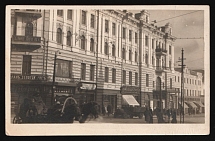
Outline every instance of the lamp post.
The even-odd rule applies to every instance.
[[[56,64],[57,54],[59,53],[60,55],[60,51],[59,50],[55,52],[54,61],[54,66],[53,75],[52,88],[52,92],[51,101],[51,105],[53,105],[54,94],[55,84],[55,76],[56,68]]]

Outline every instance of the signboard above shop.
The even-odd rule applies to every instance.
[[[95,90],[96,88],[96,84],[94,83],[80,82],[78,85],[79,91],[82,90]]]
[[[140,88],[135,86],[122,86],[120,89],[120,93],[123,94],[139,94],[140,92]]]

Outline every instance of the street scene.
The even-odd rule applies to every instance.
[[[41,8],[21,9],[11,8],[10,11],[10,55],[10,95],[10,119],[12,124],[89,124],[100,123],[123,124],[205,124],[205,81],[204,54],[205,46],[204,41],[204,10],[199,9],[185,10],[154,10],[143,7],[138,9],[134,9],[123,7],[119,10],[114,8],[103,9],[95,8],[79,8],[72,6],[63,7],[62,5],[56,8]]]

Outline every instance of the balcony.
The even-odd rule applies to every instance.
[[[27,36],[13,35],[12,38],[12,44],[23,45],[28,45],[37,46],[41,46],[41,37],[31,36]]]
[[[15,15],[18,15],[31,18],[36,19],[41,18],[39,17],[43,17],[42,16],[41,10],[37,9],[16,9],[13,11],[17,14]]]
[[[160,48],[156,48],[155,51],[156,51],[156,55],[166,55],[167,54],[167,50]]]
[[[164,72],[168,69],[166,67],[162,66],[156,66],[155,68],[157,69],[155,71],[158,73]]]
[[[46,81],[47,79],[48,78],[44,75],[38,74],[27,75],[17,74],[11,74],[11,80],[29,80],[38,81],[38,80],[42,81]]]

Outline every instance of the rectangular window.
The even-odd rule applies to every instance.
[[[127,38],[126,37],[126,28],[123,27],[123,39]]]
[[[132,72],[130,70],[129,75],[129,85],[132,85]]]
[[[154,39],[152,39],[152,49],[154,49]]]
[[[175,77],[175,83],[176,81],[176,75]]]
[[[129,30],[129,40],[131,43],[132,39],[132,30]]]
[[[105,82],[108,82],[109,78],[109,68],[107,67],[105,67]]]
[[[135,43],[137,43],[137,33],[135,31]]]
[[[70,61],[57,59],[56,62],[56,71],[55,72],[57,77],[61,77],[70,78],[72,77],[72,62]]]
[[[145,46],[148,46],[148,36],[145,36]]]
[[[116,69],[114,68],[112,68],[112,83],[116,83]]]
[[[95,69],[95,65],[90,65],[90,80],[93,81],[94,81],[94,75]]]
[[[172,89],[172,78],[170,78],[170,89]]]
[[[67,15],[67,19],[68,19],[72,20],[72,10],[68,10]]]
[[[135,85],[138,85],[138,73],[135,73]]]
[[[155,82],[153,80],[153,89],[155,86]]]
[[[86,11],[83,11],[82,9],[82,24],[86,25]]]
[[[126,84],[126,72],[127,71],[123,70],[123,84]]]
[[[94,28],[95,22],[95,17],[92,13],[91,15],[91,28]]]
[[[149,74],[146,74],[146,87],[149,87]]]
[[[171,56],[171,46],[169,46],[169,53]]]
[[[87,64],[81,63],[81,79],[84,80],[85,80],[86,72],[86,65]]]
[[[32,56],[30,55],[23,55],[22,69],[22,75],[31,75],[31,64]]]
[[[105,32],[108,32],[108,26],[109,28],[108,21],[108,20],[105,20]]]
[[[178,75],[178,82],[180,82],[180,79]]]
[[[57,15],[61,17],[63,17],[63,10],[57,10]]]
[[[116,33],[116,24],[114,23],[112,23],[112,35],[115,35]]]

